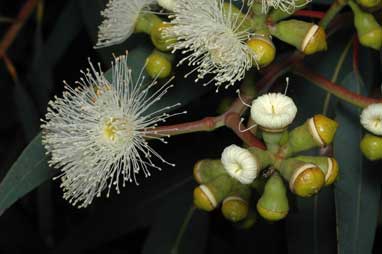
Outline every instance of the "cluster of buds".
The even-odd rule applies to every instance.
[[[253,101],[251,108],[251,118],[257,125],[267,149],[263,150],[255,147],[243,148],[236,145],[225,147],[220,160],[204,160],[197,162],[194,168],[194,176],[199,185],[194,191],[194,205],[202,210],[211,211],[221,205],[223,215],[231,221],[236,222],[247,218],[251,206],[251,189],[254,188],[261,193],[256,206],[259,215],[269,221],[276,221],[286,217],[289,210],[287,194],[287,188],[296,195],[302,197],[309,197],[319,192],[323,187],[333,184],[340,172],[336,158],[324,156],[306,156],[300,155],[301,152],[330,145],[333,140],[338,124],[333,120],[323,115],[316,115],[310,118],[303,124],[288,132],[288,127],[294,119],[297,112],[297,109],[292,99],[280,93],[271,93],[259,97]],[[260,182],[265,179],[266,181],[263,188],[257,188]]]
[[[319,26],[311,23],[295,20],[280,21],[290,16],[297,10],[306,6],[311,0],[280,0],[264,1],[256,0],[248,1],[248,5],[238,9],[235,1],[213,0],[202,1],[198,0],[110,0],[105,10],[101,13],[105,18],[99,29],[97,48],[109,46],[121,43],[134,33],[146,33],[151,39],[152,44],[155,48],[146,61],[146,71],[152,78],[161,79],[169,77],[173,72],[173,54],[177,51],[185,55],[178,63],[178,65],[186,63],[193,68],[186,76],[197,72],[196,82],[210,76],[212,78],[204,84],[214,83],[218,87],[223,84],[227,87],[244,78],[247,71],[252,67],[261,68],[270,64],[276,58],[276,48],[271,38],[275,37],[295,47],[306,54],[312,54],[327,48],[325,31]],[[151,10],[158,8],[164,9],[167,17]]]

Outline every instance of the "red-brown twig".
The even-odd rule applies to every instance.
[[[13,24],[10,27],[3,37],[3,38],[0,44],[0,59],[3,58],[5,53],[15,39],[18,33],[24,24],[27,19],[30,15],[36,6],[39,0],[28,0],[22,8],[18,14],[17,18]]]
[[[299,10],[294,13],[294,16],[299,16],[306,17],[317,18],[321,19],[325,16],[325,12],[309,10]]]
[[[301,64],[297,64],[293,69],[294,73],[310,81],[314,84],[341,99],[359,107],[363,108],[373,103],[382,103],[382,99],[376,99],[360,95],[349,90],[337,84],[332,82],[321,75],[307,68]]]

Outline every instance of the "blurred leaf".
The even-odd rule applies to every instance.
[[[18,80],[14,84],[14,100],[16,105],[18,117],[21,124],[27,141],[31,141],[39,130],[39,115],[36,108],[34,103],[30,95]]]
[[[380,196],[380,184],[376,176],[377,168],[372,168],[370,163],[366,162],[359,148],[359,144],[363,134],[362,127],[359,122],[360,109],[348,104],[343,103],[339,103],[337,110],[337,120],[340,126],[335,139],[334,148],[335,156],[339,162],[340,168],[340,175],[335,186],[335,197],[337,217],[338,249],[338,254],[351,254],[372,253],[373,244],[376,230]],[[365,95],[365,90],[361,83],[352,72],[340,83],[351,90]]]
[[[183,254],[204,253],[208,236],[208,213],[192,208],[192,185],[186,186],[167,198],[159,208],[157,214],[156,219],[146,240],[142,253],[145,254],[163,254],[161,253]],[[179,246],[175,246],[179,236],[182,226],[186,227],[184,233],[181,237],[179,242]],[[187,219],[189,219],[189,223],[183,225]]]
[[[33,57],[32,63],[27,76],[30,89],[36,102],[38,102],[38,108],[41,113],[46,111],[46,106],[52,91],[54,82],[53,75],[53,70],[58,61],[59,61],[69,47],[72,42],[81,31],[82,25],[77,0],[67,1],[66,6],[59,16],[47,40],[43,43],[42,36],[42,26],[37,26],[35,34]]]
[[[25,149],[16,162],[12,166],[5,177],[0,184],[0,215],[15,202],[20,198],[41,184],[46,180],[52,177],[57,172],[48,166],[45,155],[45,150],[41,143],[41,135],[39,133]]]

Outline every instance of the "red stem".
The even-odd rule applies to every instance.
[[[310,81],[314,84],[332,94],[341,99],[359,107],[363,108],[371,104],[376,103],[382,103],[382,99],[376,99],[360,95],[340,86],[339,85],[328,80],[323,76],[319,74],[312,71],[301,64],[297,64],[293,69],[294,73]]]
[[[358,36],[354,36],[353,43],[353,69],[356,75],[359,76],[359,43]]]
[[[321,19],[325,16],[325,12],[309,10],[299,10],[294,13],[294,16],[299,16],[306,17],[317,18]]]
[[[36,6],[39,0],[28,0],[24,5],[21,10],[20,10],[16,20],[11,26],[5,34],[0,44],[0,60],[4,55],[7,50],[13,42],[15,39],[18,33],[24,24],[27,19],[30,15]]]

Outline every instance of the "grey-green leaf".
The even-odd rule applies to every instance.
[[[362,137],[363,133],[359,120],[360,109],[345,103],[339,103],[336,113],[340,127],[335,138],[334,148],[335,156],[339,162],[340,168],[340,175],[335,187],[335,197],[337,220],[338,254],[351,254],[372,253],[378,215],[380,195],[380,184],[374,175],[378,169],[371,167],[370,163],[366,162],[359,148],[359,143]],[[350,90],[360,93],[365,94],[362,83],[352,72],[340,83]]]
[[[20,198],[41,184],[47,179],[51,178],[57,172],[48,166],[44,148],[41,142],[41,135],[39,133],[25,149],[16,162],[12,166],[3,180],[0,184],[0,215],[15,202]]]

